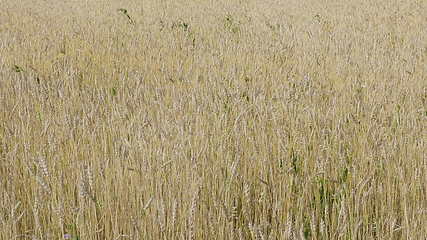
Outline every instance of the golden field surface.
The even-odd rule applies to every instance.
[[[222,0],[66,1],[0,0],[0,239],[71,239],[75,240],[162,239],[236,239],[260,240],[281,239],[427,239],[427,1],[339,0]]]

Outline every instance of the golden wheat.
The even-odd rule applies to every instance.
[[[128,239],[425,239],[427,235],[427,155],[426,148],[427,98],[427,2],[422,0],[402,1],[314,1],[281,0],[159,1],[61,1],[0,1],[0,239],[83,239],[87,240]]]

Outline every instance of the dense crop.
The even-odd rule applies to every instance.
[[[427,1],[352,0],[348,1],[286,0],[224,0],[216,1],[184,0],[64,1],[0,0],[0,239],[72,239],[77,240],[132,239],[424,239],[427,235],[427,154],[426,148],[427,94]]]

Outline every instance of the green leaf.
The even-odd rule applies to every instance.
[[[17,72],[24,72],[24,69],[21,67],[17,65],[14,65],[13,68],[14,71]]]

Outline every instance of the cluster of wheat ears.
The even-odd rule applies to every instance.
[[[0,0],[0,239],[70,239],[74,240],[135,239],[236,239],[260,240],[281,239],[427,239],[427,160],[426,151],[427,93],[427,0],[351,0],[347,1],[329,0],[205,0],[42,1],[26,0],[14,1]]]

